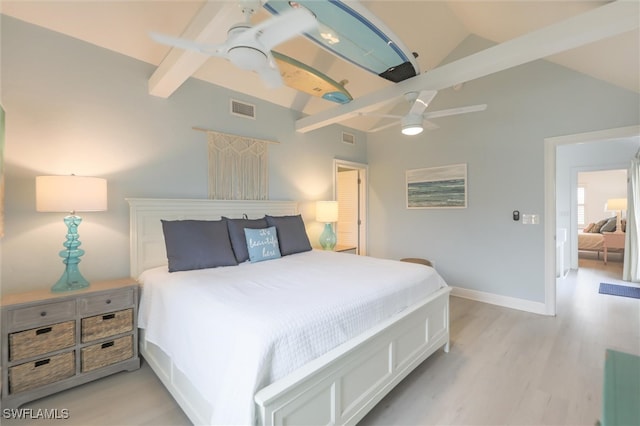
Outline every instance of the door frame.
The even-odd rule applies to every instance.
[[[337,200],[337,175],[340,169],[358,170],[360,173],[361,184],[359,198],[359,205],[360,219],[364,224],[360,229],[360,243],[358,249],[358,254],[363,255],[367,255],[368,251],[368,228],[369,224],[368,215],[368,166],[367,164],[338,159],[334,159],[333,162],[334,171],[333,176],[333,199]]]
[[[545,308],[545,314],[550,315],[556,315],[556,199],[556,151],[558,146],[563,145],[612,140],[640,136],[640,125],[632,126],[554,137],[544,138],[544,194],[545,198],[544,217],[544,254]]]

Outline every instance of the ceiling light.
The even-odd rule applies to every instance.
[[[402,118],[401,123],[402,129],[402,133],[405,135],[411,136],[419,134],[424,130],[422,124],[423,118],[421,115],[413,114],[408,114]]]
[[[263,51],[251,46],[237,46],[228,50],[228,57],[229,61],[239,68],[246,70],[255,70],[264,67],[267,62],[267,57]]]

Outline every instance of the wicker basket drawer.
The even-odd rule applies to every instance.
[[[10,331],[37,327],[43,325],[64,321],[74,317],[76,309],[75,300],[61,301],[63,302],[47,303],[8,311],[8,327]]]
[[[82,342],[88,342],[111,336],[127,332],[133,330],[133,308],[121,311],[84,318],[81,320],[81,332]]]
[[[74,376],[75,372],[75,351],[68,352],[39,360],[22,364],[9,368],[9,392],[13,394],[35,388],[67,378]]]
[[[126,289],[93,296],[79,298],[78,301],[79,310],[81,314],[97,314],[107,312],[111,312],[131,307],[134,302],[134,291],[131,287]]]
[[[53,324],[43,327],[10,334],[9,337],[9,360],[14,361],[33,357],[65,348],[74,346],[75,342],[75,321],[68,321],[63,323]]]
[[[99,344],[88,346],[81,350],[82,373],[107,366],[133,357],[133,336],[129,335],[110,341]]]

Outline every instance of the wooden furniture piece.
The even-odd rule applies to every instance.
[[[625,246],[625,233],[605,232],[601,235],[603,235],[603,244],[604,260],[604,264],[607,264],[608,252],[609,249],[619,249],[624,250]]]
[[[353,339],[349,340],[281,379],[258,391],[255,396],[256,409],[259,414],[258,423],[263,425],[286,424],[354,424],[363,418],[383,397],[424,360],[440,348],[449,349],[449,299],[450,287],[445,287]],[[217,220],[222,216],[255,218],[264,215],[288,215],[297,213],[297,203],[284,201],[167,200],[150,199],[128,199],[130,206],[131,275],[137,278],[144,270],[166,264],[166,254],[160,219],[184,219]],[[190,419],[195,424],[208,424],[213,409],[191,382],[175,365],[169,356],[156,345],[146,340],[141,329],[140,351],[142,355]]]
[[[578,238],[578,251],[591,251],[597,253],[597,259],[599,259],[600,252],[603,250],[603,243],[604,239],[602,233],[586,233],[580,232],[577,234]]]
[[[401,261],[413,263],[420,264],[431,267],[433,267],[432,262],[426,259],[418,258],[402,258]]]
[[[23,403],[121,371],[139,369],[137,316],[138,284],[133,278],[92,283],[88,289],[63,293],[51,293],[49,289],[16,294],[4,295],[1,300],[2,378],[1,404],[3,408],[17,408]]]
[[[602,407],[602,417],[600,424],[605,426],[640,425],[640,357],[630,354],[607,349],[605,361]]]
[[[357,249],[355,246],[343,245],[336,245],[334,251],[343,253],[356,254],[357,254]]]

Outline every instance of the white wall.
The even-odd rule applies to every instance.
[[[413,137],[402,136],[396,128],[368,135],[371,192],[370,219],[370,254],[392,258],[421,257],[431,259],[449,284],[472,291],[541,303],[545,302],[544,265],[544,138],[638,124],[640,115],[640,95],[604,83],[545,61],[540,60],[464,84],[462,90],[447,89],[440,92],[430,106],[431,110],[482,103],[489,104],[485,112],[438,119],[439,129]],[[405,171],[409,169],[438,166],[467,163],[469,204],[467,209],[409,210],[405,209]],[[471,36],[461,44],[449,60],[486,48],[490,43]],[[540,215],[540,225],[526,225],[512,220],[512,210]]]
[[[615,216],[615,212],[605,211],[607,200],[614,198],[627,198],[627,168],[623,169],[609,170],[578,173],[577,180],[579,186],[584,186],[585,190],[585,224],[594,223],[602,219]],[[622,215],[623,219],[626,215],[626,210]]]
[[[129,230],[127,197],[207,198],[207,150],[205,133],[192,130],[193,126],[281,142],[269,148],[270,198],[307,201],[332,198],[333,158],[359,162],[366,162],[365,134],[355,131],[357,143],[353,146],[341,142],[342,127],[334,126],[305,135],[295,133],[293,111],[191,78],[167,100],[147,94],[147,80],[156,67],[119,54],[2,15],[1,28],[2,103],[6,111],[6,219],[2,255],[2,290],[7,292],[50,287],[62,275],[63,265],[58,255],[66,233],[61,214],[35,212],[35,176],[47,174],[74,174],[104,177],[108,180],[108,212],[82,213],[84,220],[78,231],[85,251],[79,268],[88,280],[96,280],[127,276],[129,272],[128,235]],[[257,104],[257,120],[249,120],[229,115],[229,97]]]

